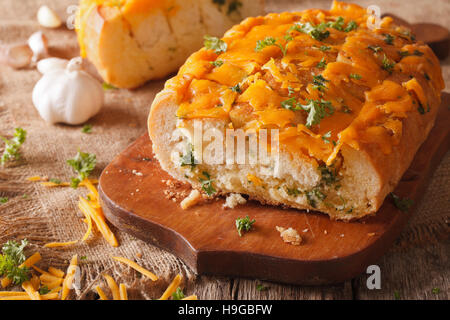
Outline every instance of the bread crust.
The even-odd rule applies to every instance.
[[[245,181],[245,176],[262,168],[242,165],[230,168],[225,165],[202,165],[198,171],[208,171],[214,178],[218,189],[215,196],[233,193],[242,193],[264,204],[318,211],[328,214],[333,219],[349,221],[375,214],[388,194],[393,191],[413,160],[414,156],[432,129],[440,104],[440,94],[443,84],[438,61],[429,48],[419,43],[411,44],[412,40],[402,47],[409,51],[404,55],[406,62],[398,61],[399,69],[394,72],[379,74],[378,82],[366,87],[362,95],[363,107],[344,128],[340,128],[339,138],[345,142],[336,142],[332,149],[339,176],[329,186],[320,168],[327,158],[313,156],[310,149],[296,153],[282,143],[280,152],[284,169],[281,176],[258,175],[264,182],[264,187],[260,188]],[[198,174],[190,176],[170,156],[175,144],[171,139],[171,133],[182,123],[183,128],[190,128],[192,119],[200,120],[204,125],[224,131],[228,122],[212,114],[208,117],[196,115],[190,119],[184,113],[195,101],[192,93],[204,88],[196,82],[187,103],[184,95],[195,81],[207,81],[210,73],[204,73],[195,63],[208,65],[210,60],[207,50],[201,50],[190,57],[176,78],[167,82],[164,90],[158,94],[152,105],[148,121],[149,133],[154,146],[153,150],[163,169],[177,179],[190,183],[194,188],[202,189],[202,179]],[[249,19],[227,32],[224,39],[231,43],[247,37],[253,27],[263,31],[264,19],[269,20],[269,24],[276,20],[290,21],[291,17],[287,14],[269,14],[266,18]],[[274,84],[271,79],[264,78],[267,82],[258,88],[258,93],[271,92],[267,97],[279,103],[272,93],[279,89],[283,97],[289,96]],[[317,138],[321,147],[329,147],[330,141],[323,142],[329,123],[313,132],[309,130],[307,134]],[[424,55],[430,66],[428,70],[412,69],[411,65]],[[267,69],[272,56],[281,55],[277,46],[273,46],[265,52],[270,57],[262,62]],[[330,77],[323,80],[330,82],[335,71],[339,80],[342,70],[331,68],[322,72]],[[249,85],[242,81],[245,87],[238,99],[250,92],[250,86],[265,77],[261,75]],[[256,108],[269,101],[253,96]],[[233,59],[227,52],[211,59]],[[372,139],[371,132],[378,139],[388,139],[389,143],[381,145],[379,140]],[[318,185],[326,195],[313,193]],[[340,66],[344,71],[349,65],[354,67],[350,62]],[[367,52],[363,56],[370,56],[372,49],[364,47]],[[347,87],[354,95],[358,95],[356,89]],[[378,41],[377,34],[367,41]],[[216,83],[212,81],[209,90],[214,90]],[[382,67],[389,61],[385,54]],[[362,30],[362,40],[369,36]],[[298,119],[290,118],[295,126]],[[258,39],[253,33],[252,43]],[[345,121],[341,113],[337,119]],[[183,115],[182,119],[176,117],[176,113]],[[249,59],[261,59],[256,55]],[[245,47],[247,54],[253,54]],[[300,188],[292,191],[292,186]],[[223,87],[230,86],[228,81]],[[236,56],[236,47],[232,52]],[[384,50],[393,50],[389,46]],[[432,78],[426,72],[432,72]],[[365,131],[357,132],[362,127]],[[377,135],[380,131],[385,136]]]
[[[106,82],[120,88],[132,89],[138,87],[149,80],[162,78],[177,70],[191,53],[202,46],[204,35],[219,36],[239,20],[250,15],[258,15],[264,13],[264,0],[243,0],[240,8],[242,16],[233,13],[229,14],[209,0],[179,0],[171,1],[176,8],[173,14],[167,14],[164,6],[148,13],[134,13],[124,14],[118,7],[101,4],[97,4],[91,0],[82,0],[80,14],[77,18],[77,26],[78,40],[82,49],[81,55],[87,57],[96,67],[99,73]],[[163,6],[166,1],[160,1]]]

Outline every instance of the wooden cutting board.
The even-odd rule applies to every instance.
[[[354,277],[365,271],[368,265],[373,264],[387,251],[415,210],[416,205],[407,213],[399,211],[388,197],[377,215],[361,221],[349,223],[332,221],[326,215],[263,205],[253,202],[231,209],[223,209],[223,199],[196,206],[183,211],[178,203],[168,199],[173,192],[187,192],[189,187],[180,183],[171,184],[169,175],[161,169],[157,160],[153,158],[151,143],[146,133],[114,159],[104,170],[100,179],[99,190],[106,218],[118,228],[148,242],[177,255],[196,273],[205,274],[256,278],[287,283],[315,285],[340,282]],[[450,94],[444,94],[436,124],[429,137],[419,150],[412,164],[395,190],[399,196],[411,198],[417,205],[433,173],[450,146]],[[299,231],[304,241],[299,247],[283,243],[275,226],[292,227]],[[235,227],[235,219],[247,216],[256,220],[254,230],[239,237]]]

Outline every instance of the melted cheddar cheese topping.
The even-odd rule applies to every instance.
[[[330,165],[342,146],[346,144],[358,150],[365,144],[375,145],[384,154],[389,154],[402,137],[402,120],[414,113],[422,114],[424,119],[430,110],[439,106],[439,97],[444,85],[438,60],[428,46],[416,41],[408,29],[394,25],[391,17],[382,18],[377,28],[372,27],[373,18],[360,6],[335,1],[330,11],[313,9],[301,12],[275,14],[247,19],[227,32],[220,48],[205,48],[193,54],[180,70],[177,76],[167,82],[166,89],[175,91],[180,105],[176,115],[181,119],[212,118],[225,120],[229,127],[247,129],[278,128],[280,132],[280,145],[292,153],[300,152]]]

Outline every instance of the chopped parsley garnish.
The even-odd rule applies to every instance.
[[[243,237],[242,236],[242,232],[249,232],[252,227],[252,226],[256,221],[255,219],[251,220],[250,219],[248,215],[244,218],[240,218],[236,219],[236,226],[239,236]]]
[[[57,185],[61,184],[61,180],[60,179],[52,178],[50,179],[49,180],[49,181],[55,184],[59,184]]]
[[[42,295],[46,294],[50,292],[50,289],[45,285],[43,286],[39,289],[39,294]]]
[[[348,106],[344,105],[343,105],[341,109],[339,110],[344,113],[351,114],[352,112],[352,111]]]
[[[198,162],[195,158],[194,154],[194,150],[193,145],[189,143],[187,147],[186,154],[181,157],[181,164],[180,164],[182,167],[187,166],[191,166],[191,169],[195,168],[195,167],[198,163]]]
[[[326,133],[321,136],[323,137],[321,137],[324,142],[328,144],[329,143],[330,143],[329,139],[331,138],[331,131],[330,131],[326,132]]]
[[[367,48],[371,50],[376,53],[383,51],[382,47],[379,46],[369,45]]]
[[[343,25],[344,27],[345,22],[343,17],[338,17],[336,21],[330,22],[327,23],[327,26],[335,29],[341,31],[343,30]]]
[[[295,188],[286,188],[286,191],[289,196],[297,196],[301,194],[302,192],[298,189],[294,187]]]
[[[398,291],[394,291],[394,299],[396,300],[400,300],[401,299],[400,294]]]
[[[108,90],[113,90],[117,89],[116,87],[108,83],[104,82],[103,81],[102,87],[105,91]]]
[[[349,22],[347,26],[344,30],[345,32],[349,32],[354,30],[358,28],[358,26],[356,22],[352,20],[352,21]]]
[[[181,288],[179,286],[174,293],[172,295],[172,299],[175,300],[181,300],[186,297],[185,296]]]
[[[326,58],[322,58],[319,63],[317,63],[316,67],[322,69],[324,69],[326,67],[327,63],[325,59]]]
[[[215,67],[219,67],[223,65],[225,63],[221,60],[218,60],[214,61],[209,62]]]
[[[417,109],[419,113],[423,115],[424,114],[430,111],[430,107],[428,103],[427,105],[427,109],[425,111],[425,109],[421,103],[420,102],[418,103],[419,105]]]
[[[5,138],[0,136],[0,138],[5,142],[5,148],[1,158],[0,159],[0,164],[3,165],[9,161],[15,160],[19,160],[21,156],[20,151],[21,145],[25,142],[27,133],[25,130],[19,127],[20,128],[15,128],[13,138],[9,140]]]
[[[432,291],[433,294],[439,294],[440,292],[440,288],[433,288]]]
[[[282,50],[283,56],[286,55],[287,49],[280,44],[279,44],[275,38],[271,37],[266,37],[266,38],[262,40],[258,40],[256,44],[255,50],[256,52],[260,52],[262,50],[267,47],[274,46],[276,46]]]
[[[257,284],[256,286],[256,290],[261,291],[259,292],[264,291],[265,291],[269,288],[261,284]]]
[[[236,85],[230,88],[233,92],[241,93],[242,91],[239,84],[236,84]]]
[[[323,45],[319,47],[319,50],[325,52],[323,51],[327,51],[331,50],[331,47],[330,46]]]
[[[339,181],[335,167],[333,165],[329,166],[322,165],[318,167],[319,171],[321,174],[321,181],[327,185],[330,185],[335,183]]]
[[[202,190],[209,196],[211,196],[215,193],[217,192],[213,186],[213,182],[214,180],[210,177],[209,173],[204,171],[202,174],[205,178],[200,178],[199,181],[200,181],[202,186]]]
[[[362,79],[362,76],[358,74],[351,74],[350,73],[349,78],[358,80]]]
[[[393,193],[390,193],[391,196],[394,202],[394,205],[400,210],[404,212],[407,212],[414,203],[413,200],[406,198],[401,198]]]
[[[292,87],[288,87],[289,96],[293,96],[291,95],[295,94],[295,89]]]
[[[292,27],[289,29],[292,31],[294,30],[300,32],[308,34],[310,37],[318,41],[322,41],[329,37],[330,33],[326,28],[327,28],[327,24],[326,23],[322,23],[318,25],[315,26],[308,22],[303,24],[301,23],[297,23]]]
[[[385,37],[384,42],[389,45],[392,45],[395,38],[395,37],[389,34],[385,34]]]
[[[307,116],[306,126],[309,127],[319,124],[322,119],[333,114],[334,113],[334,109],[331,103],[332,102],[320,100],[311,100],[309,104],[301,107],[308,112],[308,118]]]
[[[308,118],[307,116],[306,126],[309,127],[319,124],[322,119],[333,114],[334,112],[334,108],[331,103],[332,102],[321,100],[311,100],[307,105],[303,105],[297,102],[295,98],[291,98],[281,102],[281,106],[286,109],[290,110],[295,111],[303,110],[308,112]]]
[[[321,75],[315,75],[317,76],[313,76],[313,89],[315,89],[324,92],[326,88],[325,83],[330,81],[326,79]]]
[[[28,242],[25,238],[20,244],[17,242],[12,240],[8,241],[3,245],[2,249],[2,253],[0,256],[0,276],[4,276],[11,280],[15,285],[20,285],[25,281],[29,280],[29,269],[26,267],[19,267],[26,259],[23,249],[27,246]]]
[[[424,54],[424,53],[416,49],[417,50],[415,50],[411,53],[408,51],[400,51],[397,53],[399,53],[401,57],[414,56],[423,56]]]
[[[87,124],[85,125],[84,125],[81,131],[83,133],[88,133],[86,134],[92,133],[92,126],[91,124]]]
[[[321,192],[318,188],[315,188],[311,190],[306,192],[305,191],[306,198],[309,205],[314,208],[317,208],[317,202],[318,200],[321,201],[325,199],[326,197],[326,195]]]
[[[382,61],[382,69],[390,73],[390,75],[393,71],[395,64],[396,63],[388,59],[386,55],[384,55],[384,57]]]
[[[0,203],[3,204],[7,203],[9,200],[9,198],[7,197],[0,197]]]
[[[206,49],[211,50],[215,50],[213,51],[217,54],[228,51],[227,50],[227,43],[226,43],[222,40],[216,37],[209,36],[205,35],[207,36],[204,36],[204,45]]]
[[[72,168],[79,175],[76,177],[71,177],[71,188],[77,188],[80,182],[87,178],[94,169],[96,165],[96,154],[85,153],[78,150],[76,156],[72,159],[67,160],[67,164],[71,166]]]

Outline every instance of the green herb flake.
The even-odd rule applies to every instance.
[[[385,34],[384,36],[385,36],[384,42],[389,45],[393,45],[393,40],[394,42],[395,37],[389,34]]]
[[[414,203],[414,201],[408,198],[401,198],[393,193],[390,193],[391,196],[393,200],[394,204],[399,210],[403,212],[407,212],[411,207]]]
[[[204,171],[202,174],[205,178],[200,178],[199,180],[202,186],[202,190],[209,196],[211,196],[217,192],[213,186],[213,182],[214,180],[210,177],[209,173]]]
[[[50,289],[45,285],[43,286],[39,289],[39,293],[40,295],[44,295],[50,292]]]
[[[367,48],[371,50],[375,53],[379,53],[379,52],[383,51],[382,47],[379,46],[369,45]]]
[[[243,93],[242,92],[241,88],[239,84],[236,84],[236,85],[230,88],[233,92],[239,93]]]
[[[322,58],[319,63],[317,63],[316,67],[321,69],[325,69],[325,68],[327,64],[326,60],[324,59],[326,58]]]
[[[362,76],[358,74],[351,74],[350,73],[349,78],[353,79],[358,80],[362,79]]]
[[[83,133],[89,134],[92,133],[92,126],[91,124],[88,124],[84,125],[81,131]]]
[[[432,291],[432,293],[437,295],[438,294],[440,293],[440,288],[433,288]]]
[[[67,164],[72,167],[72,169],[79,175],[76,177],[71,177],[71,187],[76,188],[78,187],[79,183],[88,177],[94,169],[96,165],[96,156],[97,155],[83,152],[82,153],[79,149],[76,155],[73,159],[67,160]]]
[[[255,219],[251,220],[250,219],[248,215],[244,218],[240,218],[236,219],[236,226],[239,236],[243,237],[242,236],[242,232],[247,232],[251,230],[252,226],[256,221]]]
[[[325,84],[330,81],[326,79],[321,75],[315,75],[317,76],[313,76],[313,89],[317,90],[322,92],[326,90],[327,88]]]
[[[262,51],[264,48],[272,46],[277,46],[282,51],[283,55],[284,56],[285,56],[287,52],[287,48],[283,47],[280,43],[278,43],[276,39],[272,37],[266,37],[266,38],[262,40],[258,40],[256,44],[255,51],[258,52]]]
[[[329,143],[330,143],[329,139],[331,138],[331,131],[330,131],[326,132],[326,133],[321,136],[323,137],[321,137],[324,142],[328,144]]]
[[[393,70],[395,66],[395,62],[392,61],[388,59],[386,55],[384,55],[384,57],[382,61],[382,69],[386,71],[390,74],[392,74]]]
[[[215,60],[217,61],[212,61],[209,63],[215,67],[219,67],[223,65],[225,63],[221,60]]]
[[[261,284],[257,284],[256,286],[256,290],[261,292],[263,291],[265,291],[269,288]]]
[[[307,34],[312,38],[318,41],[322,41],[329,37],[330,33],[326,28],[328,27],[326,23],[322,23],[318,25],[314,26],[309,22],[305,23],[297,23],[289,29],[291,30],[289,31],[296,31],[301,32]]]
[[[205,35],[207,36],[204,36],[204,45],[207,50],[215,50],[213,51],[217,54],[223,53],[221,52],[226,52],[228,47],[226,43],[222,40],[216,37],[209,36]]]
[[[61,180],[60,179],[52,178],[48,180],[50,181],[48,182],[51,182],[55,184],[59,184],[57,185],[61,184]]]
[[[27,132],[23,129],[19,127],[20,128],[15,128],[14,135],[13,133],[13,138],[9,140],[5,138],[0,136],[0,138],[4,141],[5,145],[4,151],[0,160],[0,164],[3,165],[8,161],[19,160],[21,156],[20,152],[20,148],[26,139]]]
[[[412,53],[408,51],[400,51],[398,52],[401,57],[414,56],[422,56],[425,54],[417,49],[412,52]]]
[[[7,197],[0,197],[0,203],[3,204],[7,203],[9,200],[9,198]]]
[[[394,291],[394,299],[396,300],[400,300],[401,299],[400,294],[398,291]]]
[[[319,50],[323,52],[331,50],[331,47],[329,46],[323,45],[319,47]]]
[[[299,196],[302,192],[298,189],[294,187],[295,188],[286,188],[286,191],[289,196],[293,196],[295,197]]]
[[[175,300],[181,300],[186,297],[185,296],[181,288],[179,286],[174,293],[172,295],[172,299]]]
[[[191,169],[194,169],[198,162],[195,158],[194,153],[194,148],[192,144],[188,144],[186,152],[181,158],[181,165],[182,167],[187,166],[191,166]]]
[[[319,124],[322,119],[328,116],[330,116],[334,113],[334,109],[331,103],[332,102],[320,100],[311,100],[309,104],[307,105],[302,106],[303,109],[308,112],[308,118],[307,116],[306,126],[309,127]]]
[[[355,21],[351,20],[347,25],[347,26],[344,30],[345,32],[349,32],[357,29],[358,27],[357,23]]]
[[[323,201],[326,197],[326,195],[321,192],[318,188],[315,188],[311,190],[306,192],[305,191],[306,198],[309,205],[314,208],[317,208],[317,201]]]
[[[115,90],[118,88],[108,83],[104,82],[103,82],[102,86],[103,90],[107,91],[110,90]]]
[[[17,242],[12,240],[8,241],[3,245],[2,249],[2,253],[0,256],[0,276],[5,276],[13,282],[13,284],[18,285],[22,284],[25,281],[29,280],[29,269],[25,267],[20,268],[19,266],[24,262],[26,258],[24,252],[24,248],[28,245],[28,241],[25,238],[20,244]]]

